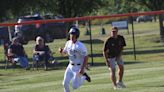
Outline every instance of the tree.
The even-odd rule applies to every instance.
[[[2,13],[1,11],[0,15],[1,19],[3,16],[9,16],[9,17],[13,16],[13,17],[27,14],[28,13],[38,12],[43,13],[48,13],[46,12],[54,13],[56,15],[63,15],[65,17],[71,17],[82,16],[91,14],[92,11],[96,11],[98,7],[100,9],[103,4],[103,0],[50,0],[52,1],[48,0],[1,0],[0,3],[0,10],[4,12]]]
[[[141,5],[146,7],[152,11],[159,10],[163,10],[164,8],[164,4],[163,0],[129,0],[130,2],[134,2]]]
[[[0,11],[4,11],[2,12],[0,12],[1,21],[3,19],[5,19],[14,18],[25,14],[29,13],[30,10],[37,6],[37,2],[40,0],[0,0]]]
[[[59,3],[56,3],[57,7],[56,11],[60,14],[65,16],[66,17],[74,17],[83,16],[90,15],[92,12],[97,10],[97,8],[101,8],[99,7],[103,6],[103,0],[55,0]]]
[[[163,0],[129,0],[129,1],[137,3],[146,7],[152,11],[163,10],[164,8],[164,4]],[[164,16],[160,15],[159,14],[159,18],[160,30],[161,41],[163,41],[164,43],[164,31],[163,22],[163,18],[162,17]],[[154,19],[156,20],[156,15]]]

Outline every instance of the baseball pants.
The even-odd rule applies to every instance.
[[[70,81],[72,81],[72,88],[75,89],[79,88],[84,82],[86,78],[87,77],[78,74],[79,71],[81,67],[81,65],[75,65],[77,64],[73,65],[69,64],[65,72],[64,77],[63,84],[64,88],[64,92],[70,92],[70,88],[69,84],[70,86]]]

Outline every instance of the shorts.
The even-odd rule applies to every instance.
[[[110,68],[113,69],[117,68],[116,67],[116,65],[122,65],[123,67],[124,63],[121,56],[118,57],[108,58],[108,63],[110,64]]]

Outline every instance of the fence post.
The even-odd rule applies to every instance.
[[[93,65],[94,64],[93,59],[93,54],[92,41],[92,37],[91,24],[91,20],[89,20],[89,25],[90,37],[90,42],[91,54],[91,64]]]
[[[101,23],[101,28],[100,33],[101,35],[105,35],[106,34],[105,29],[103,26],[103,23]]]
[[[164,30],[163,23],[164,17],[163,19],[164,15],[160,14],[159,16],[159,20],[160,32],[160,38],[163,43],[164,41]]]
[[[9,26],[8,27],[8,31],[9,39],[11,42],[12,38],[11,27]]]
[[[133,16],[131,16],[132,29],[132,33],[133,45],[133,52],[134,58],[136,61],[136,51],[135,42],[134,29],[133,20]]]

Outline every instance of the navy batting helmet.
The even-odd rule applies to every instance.
[[[71,34],[76,35],[76,38],[79,38],[80,34],[80,32],[78,28],[74,27],[70,28],[69,32],[69,36]]]

